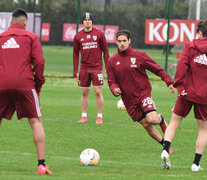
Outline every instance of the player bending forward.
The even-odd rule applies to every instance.
[[[139,122],[145,129],[150,136],[162,145],[164,140],[159,132],[153,125],[160,125],[164,134],[167,127],[167,124],[164,119],[162,115],[157,114],[155,105],[152,99],[151,94],[151,85],[149,81],[146,73],[146,69],[161,77],[164,82],[169,86],[169,90],[174,92],[173,83],[173,79],[155,62],[144,52],[132,49],[130,45],[131,41],[130,32],[126,30],[122,30],[116,33],[116,42],[118,46],[118,52],[112,56],[109,60],[108,65],[108,84],[113,95],[117,96],[121,95],[121,97],[126,107],[127,112],[135,122]],[[172,152],[172,148],[170,146],[168,151]]]

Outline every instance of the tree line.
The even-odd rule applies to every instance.
[[[132,44],[134,48],[148,48],[152,46],[144,44],[145,28],[145,19],[167,19],[168,13],[168,5],[167,0],[154,3],[151,1],[146,1],[138,3],[134,5],[120,5],[117,1],[106,0],[106,8],[105,10],[106,14],[104,14],[104,5],[100,8],[96,8],[94,7],[86,1],[81,0],[80,11],[80,17],[85,12],[91,12],[94,16],[95,21],[94,24],[104,24],[104,16],[105,18],[106,25],[118,25],[120,29],[127,29],[131,31],[132,35]],[[28,12],[34,12],[41,13],[42,9],[42,18],[43,22],[50,23],[50,42],[44,42],[45,45],[72,45],[71,43],[63,42],[62,39],[63,23],[77,23],[77,14],[78,0],[43,0],[43,7],[41,7],[41,0],[36,5],[34,0],[18,0],[16,3],[12,0],[0,0],[0,12],[12,12],[15,8],[19,7],[23,8]],[[187,19],[188,11],[188,2],[184,0],[180,0],[178,1],[174,1],[172,19]],[[139,0],[136,1],[139,2]]]

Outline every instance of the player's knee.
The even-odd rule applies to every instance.
[[[40,117],[36,118],[30,118],[28,119],[31,126],[31,127],[39,125],[42,125],[42,121]]]
[[[89,93],[89,91],[83,91],[82,94],[82,96],[87,97]]]
[[[102,96],[102,92],[98,90],[93,91],[95,92],[96,97],[101,97]]]
[[[158,124],[156,123],[160,121],[160,116],[158,114],[154,114],[146,117],[146,121],[150,124]]]
[[[151,126],[146,119],[145,117],[144,119],[139,122],[145,129],[149,128],[149,126]]]

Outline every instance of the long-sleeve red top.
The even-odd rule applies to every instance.
[[[73,60],[74,74],[74,78],[78,72],[79,58],[79,50],[81,54],[81,61],[80,59],[81,65],[81,69],[96,70],[102,70],[102,52],[103,50],[105,63],[106,65],[109,58],[109,54],[107,45],[105,37],[103,33],[99,30],[95,28],[91,28],[93,29],[89,32],[84,32],[86,31],[82,30],[75,35],[73,43]]]
[[[154,61],[144,52],[133,49],[129,45],[129,48],[124,52],[119,51],[110,58],[108,62],[108,84],[112,93],[114,94],[114,89],[119,87],[122,92],[121,96],[125,106],[129,106],[138,104],[143,98],[147,96],[151,96],[151,85],[148,78],[146,71],[147,69],[158,76],[160,76],[162,80],[166,82],[167,86],[168,86],[174,82],[172,78],[165,71],[165,70]]]
[[[175,76],[175,80],[174,87],[178,87],[178,93],[181,93],[182,90],[186,90],[187,94],[186,96],[182,97],[193,102],[201,104],[207,104],[207,37],[203,37],[198,39],[194,39],[192,43],[187,43],[184,48],[179,61],[177,65],[177,71]]]
[[[44,84],[45,80],[43,75],[44,67],[44,60],[41,45],[38,36],[31,32],[26,30],[20,23],[16,23],[11,25],[9,29],[1,34],[0,35],[0,89],[11,88],[17,89],[21,89],[36,88],[37,92],[40,92],[42,84]]]

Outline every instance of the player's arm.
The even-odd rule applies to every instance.
[[[180,57],[180,59],[177,65],[177,68],[175,76],[175,82],[173,86],[179,89],[179,93],[181,93],[184,89],[183,85],[185,81],[188,69],[189,69],[189,58],[190,60],[189,53],[189,48],[190,44],[188,44],[190,43],[186,44],[184,49]]]
[[[78,70],[79,60],[79,56],[80,46],[78,41],[75,35],[73,43],[73,71],[74,77],[77,81],[79,77]]]
[[[143,53],[142,56],[143,63],[142,64],[144,67],[145,68],[147,69],[156,75],[160,77],[161,77],[161,79],[165,82],[168,87],[170,87],[168,86],[174,83],[174,82],[171,76],[168,74],[167,73],[163,68],[150,57],[145,53]]]
[[[102,52],[103,50],[104,55],[104,59],[106,71],[107,73],[107,63],[109,59],[109,52],[106,40],[105,35],[102,33],[100,40],[100,45]]]
[[[118,82],[117,82],[114,74],[113,69],[111,65],[110,60],[109,61],[107,65],[107,74],[108,84],[111,91],[114,96],[118,96],[122,93],[119,87]]]
[[[35,36],[33,39],[32,47],[31,60],[33,67],[32,69],[34,73],[35,88],[38,94],[40,94],[41,88],[45,81],[45,78],[43,74],[44,72],[44,59],[42,49],[40,42],[39,37]]]

